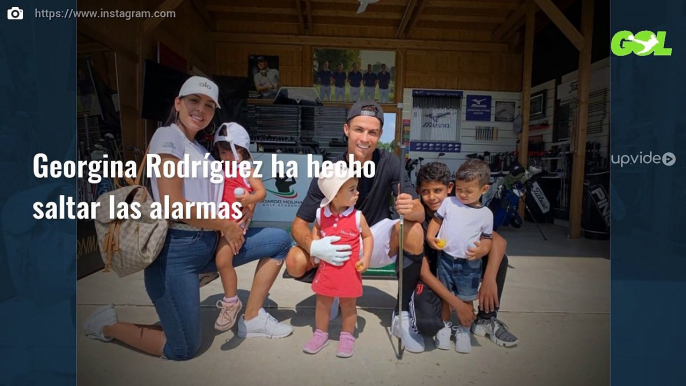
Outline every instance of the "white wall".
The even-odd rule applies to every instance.
[[[478,91],[463,90],[461,101],[460,137],[461,153],[447,153],[438,160],[448,165],[453,172],[467,159],[466,154],[481,153],[488,150],[491,154],[516,151],[517,134],[512,131],[513,124],[509,122],[495,122],[494,118],[496,101],[502,101],[515,102],[515,117],[520,111],[521,92]],[[492,95],[491,121],[466,121],[466,95]],[[476,126],[488,126],[498,128],[498,141],[479,141],[475,139]],[[402,119],[412,120],[412,88],[404,88],[403,97]],[[424,157],[423,163],[436,161],[438,153],[430,152],[415,152],[410,152],[410,158]]]
[[[610,62],[608,57],[604,59],[591,64],[590,87],[590,92],[606,89],[608,90],[607,108],[605,116],[602,123],[602,132],[598,134],[587,134],[587,141],[601,142],[601,153],[608,158],[609,134],[610,112],[609,100],[610,102]],[[561,101],[576,97],[576,90],[569,86],[578,79],[578,70],[565,75],[561,79],[561,83],[557,89],[557,98]]]
[[[573,82],[576,82],[578,75],[578,70],[562,76],[560,85],[556,87],[554,79],[544,83],[532,87],[532,94],[547,89],[546,116],[540,119],[530,121],[530,126],[541,124],[547,121],[550,127],[543,130],[529,130],[529,137],[542,135],[545,142],[545,149],[548,150],[553,146],[553,136],[555,109],[556,100],[567,100],[576,97],[576,90],[571,86]],[[609,58],[592,63],[591,68],[590,92],[606,88],[609,90],[610,86]],[[607,147],[609,143],[609,128],[610,110],[608,106],[606,117],[603,122],[602,134],[591,134],[587,135],[587,141],[601,142],[601,152],[607,155]]]

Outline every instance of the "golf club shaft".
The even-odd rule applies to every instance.
[[[400,213],[399,228],[399,243],[398,260],[397,260],[399,276],[398,277],[398,305],[399,329],[402,330],[402,326],[403,282],[404,253],[403,249],[404,219],[404,215]],[[398,195],[402,194],[402,182],[403,180],[402,175],[403,171],[402,166],[404,164],[406,148],[400,143],[400,158],[401,156],[400,169],[399,190]],[[403,348],[402,339],[398,336],[398,358],[402,359],[404,349]]]

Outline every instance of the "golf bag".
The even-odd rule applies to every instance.
[[[500,226],[506,226],[511,225],[515,228],[520,228],[522,224],[522,220],[518,212],[519,196],[511,189],[507,189],[505,185],[500,185],[498,191],[488,204],[489,209],[493,212],[494,219],[493,222],[493,230],[497,231]]]
[[[521,181],[526,175],[526,171],[519,162],[514,162],[510,165],[508,175],[501,180],[494,183],[497,190],[488,204],[489,209],[493,212],[494,217],[493,226],[494,232],[501,226],[511,225],[516,228],[520,228],[523,222],[518,212],[519,199],[523,195],[524,187]]]

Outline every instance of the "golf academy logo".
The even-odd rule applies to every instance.
[[[280,198],[294,199],[299,195],[291,186],[296,184],[295,178],[291,178],[289,179],[285,177],[274,177],[275,183],[274,184],[278,191],[276,191],[269,189],[264,189]],[[271,178],[263,181],[267,181],[273,179]]]
[[[611,51],[617,56],[625,56],[633,53],[639,56],[647,56],[652,54],[656,56],[671,56],[673,49],[665,47],[666,31],[658,31],[656,34],[651,31],[641,31],[635,34],[627,30],[617,32],[613,37],[611,43]]]

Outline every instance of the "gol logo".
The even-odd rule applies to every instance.
[[[635,34],[627,30],[617,32],[613,37],[611,43],[611,49],[614,54],[618,56],[625,56],[633,53],[639,56],[647,56],[651,54],[658,56],[671,56],[672,52],[672,48],[665,48],[666,31],[658,31],[656,34],[651,31],[642,31]]]

